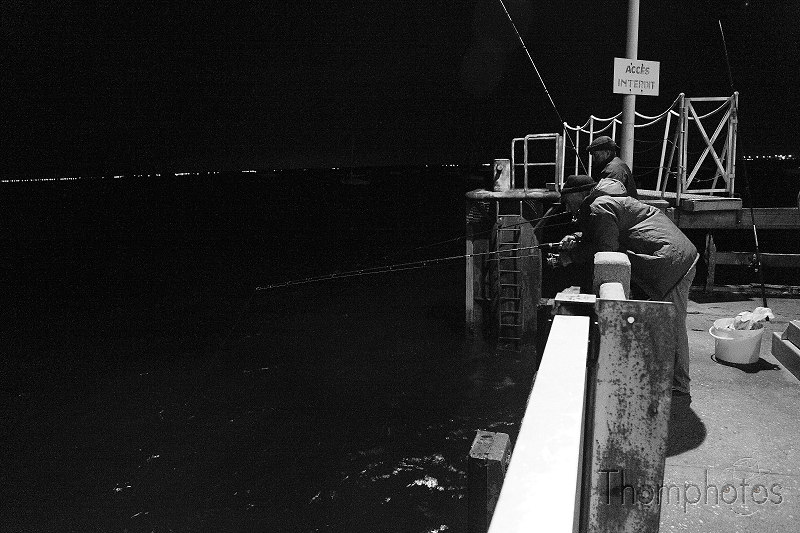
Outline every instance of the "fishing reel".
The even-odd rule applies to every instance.
[[[545,257],[545,261],[547,265],[551,268],[556,268],[561,266],[560,254],[558,252],[561,248],[561,243],[544,243],[538,246],[543,252],[548,251]]]

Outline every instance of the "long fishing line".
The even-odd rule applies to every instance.
[[[499,0],[504,11],[533,68],[553,109],[559,120],[562,129],[566,123],[559,111],[540,73],[524,41],[503,1]],[[576,146],[570,135],[565,135],[569,140],[570,145],[575,154],[577,155],[578,161],[584,173],[588,174],[583,162],[579,154]]]
[[[312,283],[346,278],[402,271],[428,267],[444,262],[497,254],[551,247],[549,243],[522,247],[511,248],[504,250],[481,252],[421,260],[410,262],[379,266],[317,276],[294,280],[256,287],[254,291],[261,291]]]
[[[403,251],[384,255],[381,259],[387,259],[393,257],[401,257],[420,250],[440,246],[454,242],[463,240],[467,238],[464,234],[453,238],[423,245],[413,248],[407,249]],[[538,224],[541,224],[543,221],[554,218],[560,218],[569,214],[565,211],[554,214],[546,214],[541,217],[522,221],[517,223],[504,226],[505,229],[520,227],[529,224],[538,223],[533,229],[538,229]],[[487,235],[494,232],[494,229],[487,230],[473,233],[472,237],[478,237]],[[549,224],[548,227],[556,227],[563,224]]]
[[[565,216],[570,213],[563,211],[552,215],[545,215],[541,217],[503,226],[503,229],[511,229],[523,226],[527,224],[530,224],[542,222],[542,221],[554,218],[560,218]],[[494,229],[474,233],[473,236],[481,236],[486,235],[495,231]],[[547,227],[553,227],[560,224],[551,224]]]

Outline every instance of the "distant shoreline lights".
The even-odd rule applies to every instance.
[[[87,180],[110,179],[145,178],[156,178],[164,176],[172,176],[179,177],[217,175],[222,171],[210,171],[194,172],[157,173],[147,174],[138,173],[127,175],[96,175],[40,178],[8,178],[0,179],[0,183],[46,182]],[[741,157],[745,161],[788,160],[792,161],[800,158],[800,156],[793,154],[774,154],[770,155],[747,155]],[[244,174],[265,173],[272,173],[288,171],[295,171],[308,172],[309,168],[299,169],[274,169],[256,170],[250,169],[235,171]],[[425,167],[438,166],[445,168],[459,167],[459,164],[442,164],[440,165],[424,165]],[[342,170],[342,167],[331,167],[335,171]],[[481,167],[489,167],[492,163],[484,163]]]

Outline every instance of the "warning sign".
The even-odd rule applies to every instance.
[[[644,95],[651,96],[658,96],[659,92],[659,79],[660,63],[656,61],[633,60],[625,58],[614,58],[614,82],[613,93]]]

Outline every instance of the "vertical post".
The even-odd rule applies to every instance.
[[[528,147],[529,139],[526,135],[523,142],[524,144],[524,180],[523,189],[527,191],[528,185],[529,151]],[[515,188],[519,188],[517,183],[514,183],[513,186]]]
[[[634,140],[635,108],[636,96],[633,94],[625,94],[623,98],[621,158],[633,169],[634,147]],[[629,0],[626,54],[627,59],[634,60],[638,59],[638,37],[639,15],[639,0]]]
[[[471,223],[466,223],[466,242],[465,255],[466,253],[465,265],[466,269],[465,274],[466,286],[465,303],[465,324],[468,337],[475,336],[476,324],[475,310],[474,306],[475,302],[474,288],[475,284],[475,273],[473,253],[474,253],[474,234]]]
[[[487,312],[486,289],[484,285],[484,280],[486,273],[486,260],[485,255],[489,250],[489,237],[483,229],[489,225],[488,221],[482,218],[475,222],[466,221],[465,236],[465,278],[466,282],[465,293],[465,334],[472,340],[477,340],[484,334],[485,319]],[[471,199],[467,194],[467,214],[475,207],[473,203],[481,204],[481,200]],[[491,217],[495,215],[490,205],[488,214],[479,209],[483,214]]]
[[[594,139],[594,115],[591,115],[589,119],[589,138],[587,142],[587,146],[591,144]],[[587,170],[590,177],[592,175],[593,158],[591,153],[589,153],[588,158],[588,166]],[[579,128],[577,134],[579,137],[580,130]],[[576,175],[577,173],[577,164],[576,166]]]
[[[671,123],[671,118],[672,114],[670,109],[666,115],[664,135],[662,145],[659,167],[656,187],[655,188],[656,191],[661,190],[662,177],[664,177],[666,147],[669,141],[669,130]],[[668,179],[669,171],[667,170],[665,181]]]
[[[564,164],[562,156],[563,150],[563,138],[561,135],[557,135],[555,141],[555,158],[554,185],[556,190],[560,190],[560,183],[563,178],[563,172]],[[545,186],[548,187],[547,183]]]
[[[469,453],[468,472],[468,532],[473,533],[487,533],[502,487],[511,453],[510,441],[508,434],[483,431],[478,431],[474,439]]]
[[[730,178],[728,182],[728,196],[733,198],[736,169],[736,156],[737,146],[738,124],[738,92],[733,93],[731,103],[732,108],[730,116],[729,128],[730,142],[730,148],[728,154],[730,161],[728,168]]]
[[[709,232],[706,237],[706,245],[704,254],[707,266],[707,277],[704,291],[707,293],[713,291],[715,280],[716,254],[716,246],[711,232]]]
[[[691,106],[691,99],[687,100],[682,93],[680,99],[681,135],[678,172],[676,195],[676,201],[675,206],[679,207],[686,180],[686,171],[688,163],[688,106]]]
[[[592,416],[593,440],[591,445],[590,470],[586,474],[590,482],[586,513],[586,533],[614,532],[625,533],[653,533],[658,531],[661,505],[659,490],[662,486],[667,445],[674,357],[675,339],[672,328],[676,311],[673,303],[614,300],[598,300],[596,306],[599,337],[595,384],[595,401]]]

